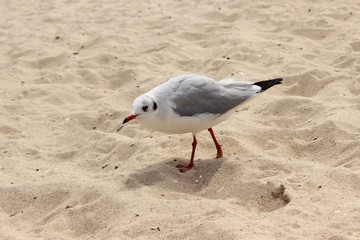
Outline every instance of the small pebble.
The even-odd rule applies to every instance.
[[[152,227],[151,230],[156,230],[160,231],[160,227]]]

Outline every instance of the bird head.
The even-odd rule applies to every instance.
[[[153,98],[146,94],[143,94],[134,100],[132,108],[132,112],[129,116],[124,119],[123,124],[124,124],[136,118],[140,119],[144,119],[152,116],[156,110],[157,108],[157,104]]]

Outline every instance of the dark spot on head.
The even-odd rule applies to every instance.
[[[155,101],[153,105],[153,110],[156,110],[157,108],[157,103]]]

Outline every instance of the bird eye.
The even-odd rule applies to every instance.
[[[148,110],[148,105],[147,107],[146,105],[142,107],[142,110],[145,112],[149,111]]]

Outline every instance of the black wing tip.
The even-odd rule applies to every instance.
[[[282,83],[283,79],[284,78],[275,78],[277,79],[273,79],[264,81],[257,82],[253,84],[259,86],[260,86],[262,91],[264,91],[270,88],[275,85],[280,84]]]

